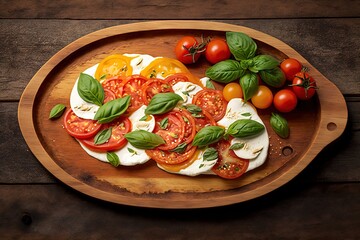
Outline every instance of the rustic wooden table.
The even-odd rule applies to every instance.
[[[10,1],[0,0],[0,7],[0,112],[1,131],[0,150],[1,159],[0,176],[0,239],[105,239],[309,239],[360,239],[360,163],[359,158],[360,136],[360,86],[358,77],[360,73],[360,1],[294,1],[288,2],[259,0],[249,1],[195,1],[190,0],[176,1],[163,0],[148,2],[131,0],[113,1],[64,1]],[[345,97],[349,113],[348,125],[343,135],[323,150],[305,170],[284,186],[264,196],[245,202],[223,207],[187,210],[170,210],[141,208],[112,204],[86,196],[64,185],[50,174],[31,153],[22,136],[17,119],[18,102],[25,87],[37,70],[53,55],[68,44],[82,36],[106,27],[136,22],[167,19],[186,19],[216,21],[249,27],[276,37],[291,46],[337,86]]]

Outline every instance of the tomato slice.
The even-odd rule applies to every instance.
[[[195,117],[195,126],[196,132],[200,131],[203,128],[207,126],[216,126],[217,124],[213,117],[205,110],[201,110],[203,111]]]
[[[111,127],[112,131],[110,139],[106,142],[98,145],[94,144],[94,136],[86,139],[81,140],[79,141],[87,147],[94,151],[101,152],[112,151],[120,149],[126,145],[127,141],[124,136],[127,133],[131,131],[131,122],[128,118],[124,117],[125,118],[121,117],[110,123],[104,124],[103,125],[101,129],[102,130],[107,129]]]
[[[215,121],[218,121],[224,117],[225,115],[227,103],[223,96],[222,91],[218,90],[210,89],[204,89],[195,94],[195,95],[192,102],[193,104],[197,105],[207,112],[212,116]]]
[[[112,100],[116,99],[116,97],[115,93],[108,89],[104,89],[105,98],[104,99],[104,103],[106,103]]]
[[[131,58],[122,55],[116,54],[107,57],[102,60],[99,64],[96,70],[95,75],[95,79],[99,80],[105,76],[105,78],[110,78],[116,76],[124,76],[122,77],[130,76],[132,73],[132,68],[130,63],[131,59]]]
[[[245,173],[248,168],[249,164],[249,160],[243,159],[236,156],[233,150],[230,149],[230,142],[225,140],[221,141],[216,144],[216,148],[218,151],[218,159],[217,163],[213,166],[212,171],[219,176],[223,178],[230,179],[234,179],[239,177]]]
[[[164,151],[159,149],[147,150],[146,151],[147,154],[155,161],[160,164],[179,164],[184,162],[192,158],[194,155],[196,151],[197,147],[189,145],[188,146],[185,152],[181,153],[176,152],[172,151]]]
[[[71,107],[66,113],[64,117],[64,126],[68,133],[72,136],[79,139],[85,139],[94,136],[100,129],[101,128],[101,124],[94,120],[86,119],[79,118],[72,110]]]
[[[144,103],[144,101],[142,91],[142,87],[148,80],[148,79],[140,75],[134,75],[127,77],[125,82],[123,84],[123,96],[125,96],[130,95],[131,97],[130,103],[128,109],[127,108],[127,113],[131,113],[135,111],[141,107]]]
[[[190,157],[184,161],[176,164],[172,164],[162,163],[157,162],[161,167],[168,171],[173,172],[179,172],[179,171],[188,167],[196,161],[200,152],[197,148],[195,152],[191,157]]]
[[[174,86],[176,83],[181,82],[189,82],[188,74],[181,73],[177,73],[172,75],[171,75],[165,78],[165,80],[170,86]]]
[[[125,78],[117,76],[105,80],[101,83],[105,91],[107,89],[112,91],[115,94],[116,98],[121,98],[123,93],[123,83],[125,80]]]
[[[156,123],[153,132],[154,133],[160,136],[164,139],[165,143],[165,144],[159,146],[158,149],[161,150],[170,150],[175,148],[183,141],[185,129],[185,123],[182,117],[178,112],[172,111],[171,112],[164,114],[155,116],[155,121]]]
[[[142,86],[142,90],[143,98],[145,104],[148,105],[151,99],[154,95],[158,93],[173,92],[173,91],[170,85],[165,81],[164,80],[155,78],[156,79],[150,79]]]
[[[196,129],[195,120],[193,116],[192,116],[190,112],[184,109],[179,109],[181,110],[173,110],[179,112],[185,124],[184,137],[183,141],[180,143],[184,143],[188,144],[191,143],[196,133]]]
[[[186,66],[179,61],[178,60],[164,57],[160,57],[162,58],[157,58],[153,61],[145,68],[140,72],[141,75],[146,77],[149,78],[159,78],[163,79],[173,74],[180,73],[189,73],[189,71]]]

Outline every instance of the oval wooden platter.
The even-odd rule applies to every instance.
[[[56,54],[35,74],[24,91],[19,104],[18,119],[22,133],[30,149],[44,167],[65,184],[87,195],[107,201],[127,205],[160,208],[200,208],[226,205],[241,202],[261,196],[281,186],[292,179],[306,167],[324,147],[340,136],[345,129],[348,115],[344,98],[336,86],[319,72],[305,59],[287,44],[267,34],[245,27],[216,22],[192,21],[152,21],[116,26],[97,31],[74,41]],[[207,176],[189,177],[166,173],[158,168],[153,161],[134,167],[113,167],[109,164],[103,163],[87,155],[75,140],[67,134],[62,125],[62,118],[57,120],[49,120],[48,116],[52,107],[61,102],[69,108],[70,92],[79,73],[94,65],[110,54],[137,53],[175,58],[173,48],[180,37],[186,35],[223,37],[226,31],[244,32],[255,40],[261,53],[268,53],[281,60],[287,57],[295,57],[309,68],[311,74],[316,80],[319,88],[316,97],[309,102],[300,102],[296,110],[284,115],[289,122],[291,133],[288,139],[280,139],[272,130],[269,124],[269,116],[274,109],[258,111],[266,126],[270,137],[270,147],[267,160],[263,166],[247,173],[237,180],[225,180],[215,176]],[[206,69],[209,65],[204,59],[189,67],[190,71],[199,77],[203,77]]]

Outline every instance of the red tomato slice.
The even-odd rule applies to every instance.
[[[189,78],[184,74],[180,73],[175,74],[171,75],[166,78],[165,79],[166,82],[171,86],[172,86],[179,82],[189,82]]]
[[[165,144],[158,147],[158,149],[163,150],[170,150],[175,148],[183,141],[185,129],[185,123],[181,115],[177,112],[171,111],[171,112],[161,115],[155,116],[155,119],[156,123],[153,132],[154,133],[160,136],[164,139],[166,143]]]
[[[104,89],[105,98],[104,99],[104,103],[106,103],[112,100],[116,99],[116,97],[115,93],[108,89]]]
[[[160,93],[173,92],[173,91],[170,85],[165,81],[161,79],[149,79],[142,87],[142,91],[144,103],[147,105],[148,105],[151,99],[155,94]]]
[[[102,85],[105,91],[107,89],[112,91],[115,94],[116,98],[121,98],[123,93],[123,83],[125,80],[125,79],[119,76],[115,76],[117,77],[114,77],[107,79],[102,82]]]
[[[202,110],[201,114],[194,118],[195,120],[195,124],[196,132],[197,132],[201,129],[207,126],[215,126],[217,125],[215,120],[214,119],[207,111],[203,110]]]
[[[222,91],[218,90],[208,89],[204,89],[200,91],[194,96],[192,103],[198,106],[212,115],[213,119],[216,121],[218,121],[224,117],[226,110],[227,103],[223,96]]]
[[[66,113],[64,117],[64,126],[68,133],[72,136],[79,139],[85,139],[94,136],[100,129],[101,128],[101,124],[94,120],[84,119],[80,118],[73,112],[71,108],[66,112]]]
[[[135,111],[141,107],[144,103],[144,101],[142,91],[142,87],[148,80],[148,79],[140,75],[133,75],[128,77],[127,77],[125,83],[124,81],[123,90],[123,96],[125,96],[130,95],[131,97],[130,103],[128,109],[127,108],[127,113],[131,113]]]
[[[219,176],[223,178],[230,179],[234,179],[239,177],[245,173],[248,168],[249,162],[249,160],[243,159],[236,156],[233,150],[229,149],[230,147],[230,142],[224,140],[217,143],[216,147],[218,151],[218,159],[217,163],[213,166],[212,171]]]
[[[191,143],[196,133],[196,129],[195,120],[191,113],[184,109],[180,109],[182,110],[174,110],[177,111],[181,114],[181,116],[185,123],[184,138],[182,142],[182,143],[184,142],[187,144]]]
[[[79,141],[87,147],[94,151],[101,152],[112,151],[120,149],[127,143],[127,141],[124,136],[127,133],[131,131],[131,121],[127,118],[121,118],[121,117],[117,119],[110,123],[104,124],[103,125],[101,129],[103,130],[112,127],[112,131],[110,139],[106,142],[98,145],[94,144],[94,136],[86,139],[81,140]]]
[[[184,162],[192,158],[194,155],[196,151],[197,147],[189,145],[188,146],[185,152],[181,153],[179,153],[171,151],[164,151],[159,149],[147,150],[146,151],[146,152],[152,159],[158,163],[163,164],[179,164]]]

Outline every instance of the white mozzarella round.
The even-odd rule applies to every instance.
[[[196,84],[189,82],[178,82],[172,86],[174,92],[183,98],[183,105],[190,104],[192,103],[192,100],[195,94],[202,90],[203,88]]]
[[[133,58],[130,62],[130,64],[133,70],[132,74],[140,74],[140,72],[150,64],[155,58],[150,55],[144,54],[125,54],[123,55],[129,57]]]
[[[152,132],[155,126],[155,119],[152,115],[146,116],[145,111],[145,110],[147,106],[146,105],[142,105],[141,107],[129,116],[129,118],[132,124],[132,131],[137,130],[143,130],[147,131]]]

